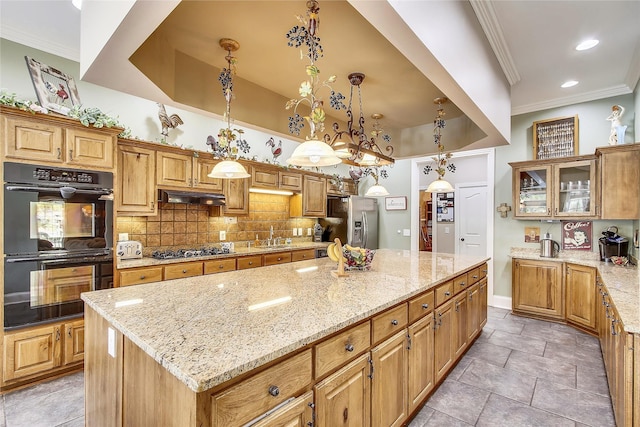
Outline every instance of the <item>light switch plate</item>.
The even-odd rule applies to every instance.
[[[403,236],[410,236],[410,229],[403,229]]]
[[[294,227],[292,230],[292,232],[294,237],[298,235],[297,230],[298,229]]]
[[[108,327],[107,334],[108,345],[107,347],[108,353],[111,357],[115,358],[116,356],[115,343],[115,331],[112,327]]]
[[[312,234],[312,228],[307,228],[307,236],[311,236]],[[302,235],[302,228],[299,228],[299,234]]]
[[[220,230],[219,233],[219,240],[222,241],[226,240],[226,231],[222,230]]]

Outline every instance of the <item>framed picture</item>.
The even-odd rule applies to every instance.
[[[524,241],[527,243],[539,243],[540,241],[540,227],[525,227],[525,232]]]
[[[67,116],[71,108],[80,104],[77,88],[73,78],[56,69],[41,63],[25,55],[26,61],[34,87],[39,102],[41,106],[50,110]]]
[[[562,231],[562,250],[583,250],[588,251],[592,250],[592,221],[561,221]]]
[[[400,196],[398,197],[385,197],[385,210],[407,210],[407,196]]]
[[[533,159],[545,159],[558,158],[578,155],[578,115],[573,116],[562,117],[546,120],[537,121],[533,122]]]

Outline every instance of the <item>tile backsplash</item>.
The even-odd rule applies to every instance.
[[[144,255],[148,256],[155,250],[161,250],[207,246],[220,243],[220,231],[226,231],[226,241],[238,244],[249,241],[253,242],[258,234],[260,241],[269,238],[270,225],[274,230],[274,237],[290,238],[309,241],[313,238],[307,235],[307,229],[315,226],[316,218],[289,218],[289,196],[249,193],[250,214],[244,216],[230,217],[209,217],[209,207],[201,205],[160,203],[157,216],[118,216],[115,237],[120,233],[129,233],[129,239],[141,242],[144,248]],[[302,228],[304,237],[293,237],[293,227]]]

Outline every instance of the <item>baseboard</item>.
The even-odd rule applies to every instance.
[[[497,295],[493,295],[493,298],[491,303],[489,304],[493,307],[505,309],[510,310],[512,309],[512,298],[510,297],[501,296]]]

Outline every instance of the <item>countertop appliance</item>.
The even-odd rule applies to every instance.
[[[327,212],[327,218],[319,219],[319,224],[323,227],[325,231],[322,236],[322,241],[333,241],[337,236],[343,243],[345,242],[353,246],[365,247],[371,249],[378,249],[378,201],[376,198],[357,196],[350,196],[342,198],[332,198],[328,199]]]
[[[540,241],[540,257],[554,258],[558,256],[559,247],[559,243],[551,239],[551,235],[547,232]]]
[[[143,248],[141,242],[129,240],[119,241],[116,244],[116,254],[121,260],[132,259],[141,259],[143,256]]]
[[[610,226],[602,233],[603,237],[599,238],[599,249],[601,261],[610,262],[612,256],[627,257],[628,255],[628,239],[617,234],[619,229],[615,226]]]

